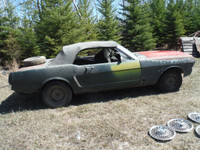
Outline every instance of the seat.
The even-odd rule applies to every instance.
[[[102,50],[94,56],[96,57],[94,58],[96,63],[100,63],[111,62],[110,55],[110,54],[107,48],[102,48]]]

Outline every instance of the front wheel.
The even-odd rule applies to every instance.
[[[53,108],[61,107],[69,105],[69,104],[71,101],[72,97],[72,93],[71,89],[68,85],[63,82],[59,81],[55,81],[48,83],[44,88],[42,93],[42,97],[45,104],[50,107]]]
[[[160,79],[158,83],[158,85],[159,89],[163,92],[173,92],[178,91],[182,84],[182,78],[181,73],[171,70],[172,71],[168,71],[163,74]]]

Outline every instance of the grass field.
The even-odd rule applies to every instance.
[[[103,149],[124,150],[149,149],[147,150],[164,149],[186,150],[189,149],[196,150],[200,149],[200,138],[196,137],[193,129],[190,133],[184,134],[178,133],[173,140],[165,143],[155,141],[148,135],[148,131],[152,126],[160,124],[166,124],[168,120],[175,118],[187,118],[188,113],[196,111],[196,112],[200,112],[200,59],[196,59],[196,63],[193,69],[192,75],[188,76],[183,79],[183,84],[180,91],[174,93],[162,94],[152,87],[129,89],[118,91],[114,91],[74,96],[72,104],[68,107],[53,109],[46,108],[39,98],[35,96],[23,100],[15,93],[8,88],[4,88],[0,89],[0,149],[17,149],[21,150],[26,149],[57,149],[70,150],[89,149],[96,150]],[[0,85],[2,86],[7,84],[7,77],[0,74]],[[193,123],[194,127],[195,127],[199,124]]]

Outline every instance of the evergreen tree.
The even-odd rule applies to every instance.
[[[156,39],[157,45],[160,46],[164,41],[164,34],[165,36],[164,31],[165,25],[164,25],[166,9],[165,6],[165,0],[152,0],[151,2],[150,9],[151,7],[152,20],[151,25],[152,23],[154,36]]]
[[[100,11],[101,17],[98,23],[99,33],[99,39],[102,40],[113,40],[119,42],[120,42],[120,37],[119,33],[120,33],[119,23],[116,18],[116,10],[114,6],[113,5],[114,0],[98,0],[99,5],[98,9],[99,13]]]
[[[6,28],[6,20],[7,20],[5,16],[5,11],[1,9],[0,12],[0,53],[2,48],[3,49],[5,45],[4,40],[6,37],[6,35],[9,33],[5,30]]]
[[[179,11],[176,6],[176,5],[173,0],[170,0],[167,6],[166,19],[165,23],[166,27],[165,30],[166,36],[165,34],[166,41],[169,45],[169,48],[176,48],[177,46],[177,42],[179,38],[185,34],[185,30],[184,28],[182,16],[181,16]]]
[[[8,0],[7,2],[7,7],[4,8],[6,9],[1,9],[0,12],[0,48],[2,48],[6,45],[4,45],[4,41],[7,37],[7,36],[9,33],[10,32],[17,28],[19,21],[19,17],[17,17],[15,12],[15,8]]]
[[[183,24],[186,31],[186,35],[190,35],[190,34],[195,32],[194,18],[194,14],[195,8],[194,0],[185,0],[184,5],[185,6],[181,7],[179,5],[179,11],[180,9],[183,20]]]
[[[194,31],[192,32],[195,32],[199,30],[200,30],[200,0],[195,0],[194,4],[195,6],[194,7],[193,22],[194,26],[193,24],[194,28]]]
[[[20,58],[21,49],[20,48],[19,40],[21,33],[19,29],[18,31],[19,21],[19,17],[16,15],[15,8],[10,1],[7,1],[6,5],[7,7],[3,10],[0,11],[0,48],[0,52],[3,53],[3,62],[1,63],[5,64],[7,62],[9,63],[11,67],[15,67],[16,65],[13,66],[13,64],[17,64]]]
[[[35,23],[37,19],[36,14],[36,6],[34,6],[33,0],[28,0],[22,4],[23,15],[21,21],[21,27],[18,29],[20,29],[22,34],[21,33],[20,43],[22,51],[21,58],[23,59],[29,57],[36,56],[40,55],[40,49],[37,43],[36,33],[35,33],[34,29]]]
[[[128,4],[123,7],[123,14],[125,19],[123,21],[124,26],[123,27],[123,44],[131,50],[136,51],[145,50],[149,50],[155,48],[156,43],[155,42],[155,38],[154,40],[152,32],[152,27],[150,26],[150,22],[151,20],[149,14],[150,14],[148,9],[145,9],[149,7],[146,3],[142,5],[139,0],[125,0],[126,4]]]
[[[76,22],[78,22],[78,18],[72,10],[72,8],[71,1],[59,0],[53,0],[51,1],[47,0],[43,0],[40,7],[38,7],[42,9],[38,12],[40,17],[35,29],[37,35],[38,43],[40,47],[41,51],[42,54],[48,57],[54,57],[61,49],[64,45],[69,45],[67,44],[75,43],[79,41],[79,36],[81,36],[78,31],[78,27],[81,26]]]
[[[9,63],[10,70],[11,68],[14,72],[18,67],[20,66],[18,66],[21,54],[21,49],[18,39],[18,37],[14,37],[12,32],[11,31],[8,35],[6,40],[5,41],[5,46],[3,50],[2,51],[9,59],[8,58],[7,63]]]
[[[32,27],[22,27],[24,28],[20,28],[21,32],[21,38],[19,40],[21,47],[22,52],[21,53],[21,58],[24,59],[29,57],[38,56],[40,55],[40,49],[37,43],[36,33],[34,32],[34,28]]]
[[[96,40],[97,38],[97,30],[95,22],[95,18],[93,16],[93,10],[91,6],[91,0],[80,0],[78,5],[81,16],[80,23],[80,29],[79,34],[81,35],[79,39],[79,41],[85,41]]]

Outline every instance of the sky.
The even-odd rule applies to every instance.
[[[120,3],[121,5],[123,0],[115,0],[113,3],[115,7],[117,10],[118,11],[120,11],[120,7],[121,9],[120,5]],[[15,3],[13,4],[17,5],[22,2],[27,1],[25,0],[10,0],[10,2]],[[0,5],[1,7],[0,8],[2,8],[2,6],[5,6],[4,3],[7,3],[5,2],[9,0],[0,0]],[[97,0],[92,0],[91,1],[94,5],[95,1],[97,4]],[[20,13],[20,10],[18,6],[17,11],[17,13]],[[95,6],[94,8],[94,12],[95,16],[97,12],[95,9]],[[78,2],[78,0],[74,0],[77,2]]]
[[[114,7],[117,9],[117,11],[120,11],[121,7],[120,4],[122,4],[122,2],[123,0],[116,0],[113,2]],[[97,11],[96,10],[94,10],[94,14],[96,14]],[[93,4],[95,0],[92,0],[93,1]],[[77,1],[77,0],[76,0]],[[96,1],[97,1],[97,0]]]

